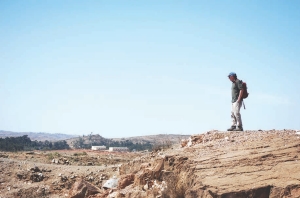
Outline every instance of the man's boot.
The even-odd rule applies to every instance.
[[[228,131],[234,131],[236,128],[236,126],[232,126],[228,129],[226,130]]]
[[[237,128],[232,131],[243,131],[243,127],[241,126],[237,126]]]

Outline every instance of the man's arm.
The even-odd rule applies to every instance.
[[[243,94],[244,90],[245,89],[241,89],[239,93],[239,96],[237,101],[240,102],[242,99]]]

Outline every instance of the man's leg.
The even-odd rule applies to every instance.
[[[241,102],[237,102],[233,103],[233,113],[236,120],[236,124],[237,128],[238,131],[243,130],[242,118],[241,117],[240,111],[242,104],[242,100]]]
[[[233,102],[231,105],[231,117],[232,123],[230,128],[226,130],[231,131],[232,131],[236,128],[237,124],[237,120],[235,116],[234,111],[235,106]]]
[[[235,110],[236,106],[235,108],[235,103],[232,103],[231,113],[232,125],[230,126],[237,126],[237,120],[235,114]]]

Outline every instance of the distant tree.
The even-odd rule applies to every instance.
[[[3,151],[19,151],[28,150],[41,149],[45,150],[58,149],[69,149],[69,146],[65,140],[56,142],[55,141],[54,146],[52,142],[46,140],[45,142],[34,140],[36,141],[31,141],[29,137],[26,135],[18,137],[12,137],[0,138],[0,150]]]
[[[69,146],[65,140],[61,141],[54,142],[53,149],[54,150],[70,149],[69,148]]]
[[[92,147],[92,133],[93,133],[92,131],[89,135],[89,140]]]
[[[74,146],[76,149],[81,148],[83,148],[84,144],[84,139],[83,138],[79,136],[79,137],[76,141],[75,139]]]

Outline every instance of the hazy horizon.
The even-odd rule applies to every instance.
[[[85,133],[73,135],[71,134],[59,133],[43,132],[38,132],[26,131],[28,132],[21,131],[23,132],[19,131],[12,131],[4,130],[0,130],[0,132],[4,132],[19,133],[26,133],[24,134],[29,133],[27,134],[31,133],[38,134],[40,133],[45,134],[49,134],[56,135],[54,134],[61,135],[68,135],[76,137],[83,136],[83,135],[86,136],[91,135],[89,134],[95,135],[99,135],[104,138],[117,138],[115,139],[120,138],[129,138],[133,137],[148,136],[165,135],[185,135],[183,136],[189,135],[193,135],[191,134],[171,134],[173,133],[167,134],[156,134],[146,135],[148,134],[142,135],[129,136],[123,137],[124,136],[116,137],[107,137],[102,135],[98,133]]]

